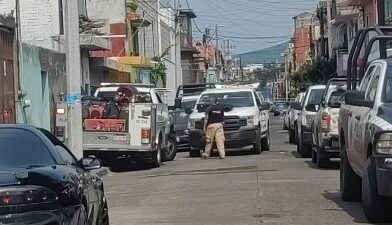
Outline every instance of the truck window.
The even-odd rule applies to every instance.
[[[365,99],[369,101],[374,101],[376,96],[377,90],[377,88],[381,72],[381,67],[377,67],[371,80],[369,83],[369,87],[365,96]]]
[[[322,100],[324,93],[325,89],[314,89],[310,91],[308,100],[307,105],[314,104],[320,104],[320,103]]]
[[[182,101],[181,108],[183,110],[188,109],[186,108],[193,109],[194,109],[196,104],[197,100],[193,100],[189,101]]]
[[[240,92],[236,92],[216,93],[206,94],[202,95],[198,104],[205,105],[211,104],[210,103],[210,101],[212,96],[216,96],[218,98],[218,102],[223,105],[230,105],[234,107],[234,108],[239,107],[253,107],[254,105],[253,97],[252,96],[252,92],[248,91],[238,91]]]
[[[367,71],[364,77],[360,87],[360,91],[364,93],[365,93],[369,83],[371,76],[373,72],[376,67],[377,66],[371,66]]]

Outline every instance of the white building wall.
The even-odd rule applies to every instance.
[[[125,0],[87,0],[86,3],[87,7],[88,17],[91,19],[103,19],[105,20],[109,18],[111,24],[118,23],[125,23],[126,11],[126,5]]]
[[[22,0],[20,4],[21,25],[22,37],[22,41],[26,43],[57,51],[62,51],[61,43],[57,37],[60,35],[59,0]],[[10,13],[12,11],[16,12],[15,7],[15,0],[0,0],[0,13]]]

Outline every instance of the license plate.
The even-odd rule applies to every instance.
[[[127,136],[123,136],[115,135],[114,137],[113,135],[113,140],[116,141],[126,141],[127,140]]]

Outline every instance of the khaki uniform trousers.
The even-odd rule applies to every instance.
[[[206,135],[206,144],[205,151],[204,153],[206,157],[209,157],[212,149],[213,147],[214,141],[216,142],[219,153],[221,158],[225,158],[225,148],[224,144],[225,138],[224,134],[223,125],[220,123],[216,123],[212,124],[209,124],[207,128]]]

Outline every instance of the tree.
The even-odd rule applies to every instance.
[[[294,73],[291,78],[293,82],[293,86],[299,91],[302,91],[311,85],[318,84],[325,84],[335,73],[334,67],[332,63],[323,58],[319,57],[312,62],[308,62],[302,65],[299,70]]]
[[[166,70],[167,70],[166,66],[164,62],[164,57],[168,54],[171,47],[170,45],[168,48],[166,48],[162,55],[158,57],[154,57],[154,59],[153,60],[157,62],[155,66],[152,70],[151,77],[150,77],[152,84],[154,84],[156,87],[159,82],[160,78],[165,89],[167,83],[166,74],[167,76]]]

